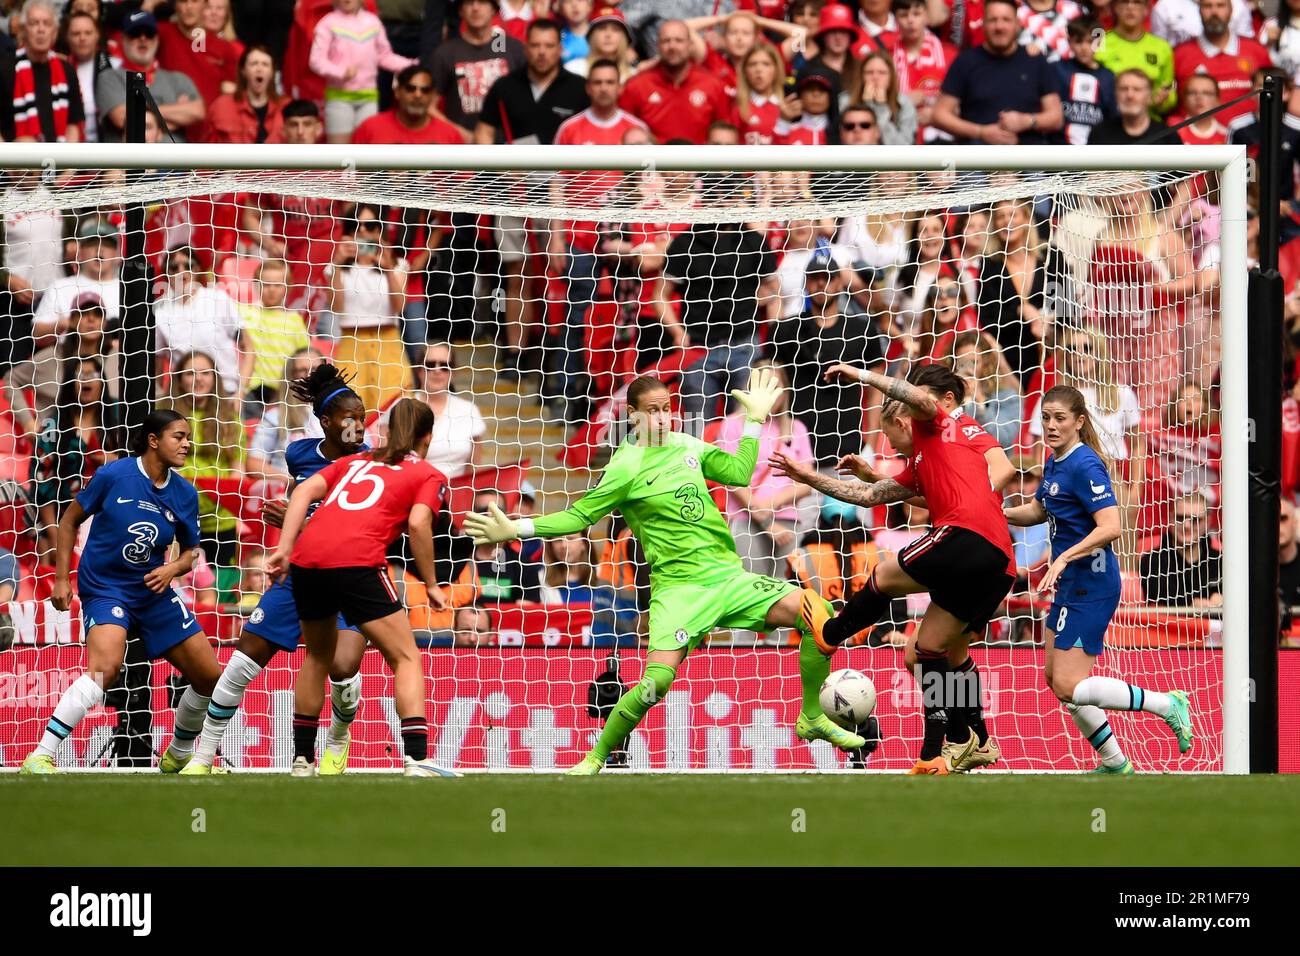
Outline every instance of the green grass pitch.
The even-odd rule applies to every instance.
[[[1076,776],[978,776],[942,779],[868,775],[690,776],[605,775],[594,779],[509,775],[423,780],[373,775],[307,780],[267,774],[198,779],[78,774],[36,779],[0,774],[0,855],[8,865],[612,865],[625,864],[802,865],[1292,865],[1300,855],[1300,777],[1141,777],[1111,780]]]

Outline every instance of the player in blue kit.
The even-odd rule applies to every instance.
[[[1029,526],[1048,520],[1053,560],[1039,586],[1040,592],[1057,591],[1047,619],[1045,646],[1045,678],[1050,689],[1063,702],[1079,730],[1101,757],[1095,773],[1132,774],[1134,770],[1111,730],[1104,710],[1145,711],[1162,716],[1177,738],[1180,754],[1192,749],[1193,731],[1188,696],[1182,691],[1150,692],[1118,679],[1091,674],[1103,649],[1105,634],[1120,599],[1121,583],[1118,562],[1111,544],[1121,535],[1121,517],[1104,457],[1082,393],[1070,386],[1056,386],[1045,393],[1041,405],[1044,440],[1051,451],[1034,502],[1003,510],[1010,525]]]
[[[189,425],[184,417],[171,410],[151,411],[133,438],[132,456],[103,465],[67,508],[58,525],[56,543],[56,578],[50,602],[62,612],[71,604],[70,566],[80,524],[94,516],[80,559],[77,584],[86,643],[87,669],[63,694],[38,745],[21,766],[22,774],[56,774],[55,752],[89,710],[102,703],[105,690],[114,683],[123,664],[129,628],[137,628],[150,659],[166,658],[190,683],[176,708],[173,739],[162,755],[159,768],[163,773],[177,773],[189,760],[221,668],[210,643],[171,581],[191,570],[200,545],[197,489],[173,470],[183,467],[191,446]],[[176,560],[167,560],[174,542],[180,550]]]
[[[244,625],[239,644],[216,685],[193,759],[182,772],[186,775],[210,774],[216,752],[248,686],[281,649],[292,654],[299,645],[301,627],[289,575],[269,587]],[[369,449],[363,439],[366,413],[364,404],[335,366],[325,362],[316,366],[306,379],[295,380],[290,387],[295,396],[310,403],[325,437],[301,439],[290,444],[284,457],[295,486],[307,480],[336,459]],[[336,775],[345,772],[350,746],[350,727],[360,703],[360,665],[366,641],[356,628],[338,616],[339,637],[330,674],[332,718],[318,772],[322,775]],[[281,527],[285,509],[282,503],[268,503],[265,515],[271,525]]]

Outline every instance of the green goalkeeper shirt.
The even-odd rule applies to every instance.
[[[1138,69],[1145,73],[1153,84],[1153,102],[1151,110],[1153,117],[1158,118],[1165,116],[1176,106],[1177,100],[1172,49],[1166,41],[1149,32],[1144,33],[1137,41],[1127,41],[1114,30],[1107,33],[1094,55],[1099,64],[1111,70],[1116,75],[1130,69]],[[1167,90],[1164,97],[1159,96],[1162,89]]]
[[[751,433],[742,438],[734,455],[686,434],[670,433],[662,446],[642,447],[631,435],[613,454],[598,484],[567,510],[534,519],[534,533],[547,538],[580,532],[618,508],[640,544],[650,565],[652,586],[699,581],[742,566],[726,521],[709,494],[706,479],[728,486],[748,486],[756,466],[759,444]]]

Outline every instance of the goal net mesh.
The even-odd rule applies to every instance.
[[[477,551],[459,529],[466,512],[494,500],[512,514],[550,514],[578,500],[626,432],[626,386],[643,373],[668,383],[686,431],[733,448],[741,428],[727,397],[757,361],[774,361],[791,391],[766,436],[751,487],[714,493],[748,570],[815,588],[837,605],[863,585],[875,562],[926,533],[924,509],[848,507],[774,475],[765,459],[779,449],[831,473],[847,454],[887,476],[903,464],[879,430],[880,395],[822,382],[821,372],[839,360],[904,375],[915,362],[949,362],[970,385],[963,411],[992,434],[1018,469],[1004,493],[1015,502],[1034,495],[1044,454],[1037,418],[1043,390],[1061,382],[1082,389],[1108,456],[1125,526],[1119,552],[1125,590],[1097,671],[1151,690],[1186,689],[1194,702],[1197,748],[1182,760],[1165,723],[1149,714],[1110,713],[1112,727],[1139,770],[1213,770],[1222,768],[1218,514],[1218,188],[1214,173],[687,172],[646,166],[633,172],[184,170],[8,171],[3,195],[5,287],[0,290],[4,414],[0,415],[1,563],[12,646],[0,652],[0,766],[15,766],[36,744],[61,693],[85,668],[79,602],[64,614],[52,608],[54,523],[99,465],[124,453],[123,403],[129,369],[148,369],[157,401],[190,417],[197,443],[183,474],[201,490],[204,560],[176,587],[226,662],[245,628],[257,631],[264,559],[279,535],[263,509],[286,496],[288,443],[323,434],[308,408],[287,395],[287,382],[325,357],[349,372],[369,410],[371,443],[382,441],[384,408],[405,394],[429,400],[439,418],[430,457],[450,478],[452,497],[435,539],[440,579],[457,610],[433,612],[399,544],[391,565],[430,678],[431,756],[462,769],[559,768],[577,761],[599,733],[601,709],[641,675],[651,623],[647,570],[617,513],[572,539]],[[838,769],[845,755],[793,735],[801,697],[793,633],[714,629],[683,665],[674,686],[628,742],[628,765],[642,769]],[[1035,590],[1047,564],[1047,526],[1015,532],[1020,581],[971,651],[982,671],[987,721],[1011,770],[1086,770],[1096,758],[1042,678],[1050,596]],[[133,651],[120,683],[64,743],[57,762],[80,767],[147,765],[170,737],[176,674]],[[921,737],[920,695],[903,659],[929,598],[896,600],[886,619],[833,664],[863,670],[877,684],[880,743],[864,766],[895,771],[912,765]],[[287,768],[297,654],[278,653],[249,689],[224,741],[223,757],[233,768]],[[389,672],[375,649],[366,650],[350,766],[396,768],[402,752]],[[141,203],[157,349],[143,364],[122,353],[122,269],[129,205]]]

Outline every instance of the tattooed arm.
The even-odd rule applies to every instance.
[[[786,476],[844,502],[864,507],[870,507],[906,500],[916,496],[916,491],[888,477],[872,483],[843,480],[820,474],[804,463],[793,461],[781,452],[775,452],[768,463],[774,474]]]
[[[908,407],[909,414],[915,419],[930,420],[937,416],[940,410],[938,402],[929,391],[910,384],[906,380],[863,369],[859,369],[843,363],[832,366],[824,375],[824,381],[831,382],[838,380],[859,383],[879,389],[887,398],[898,400]]]

